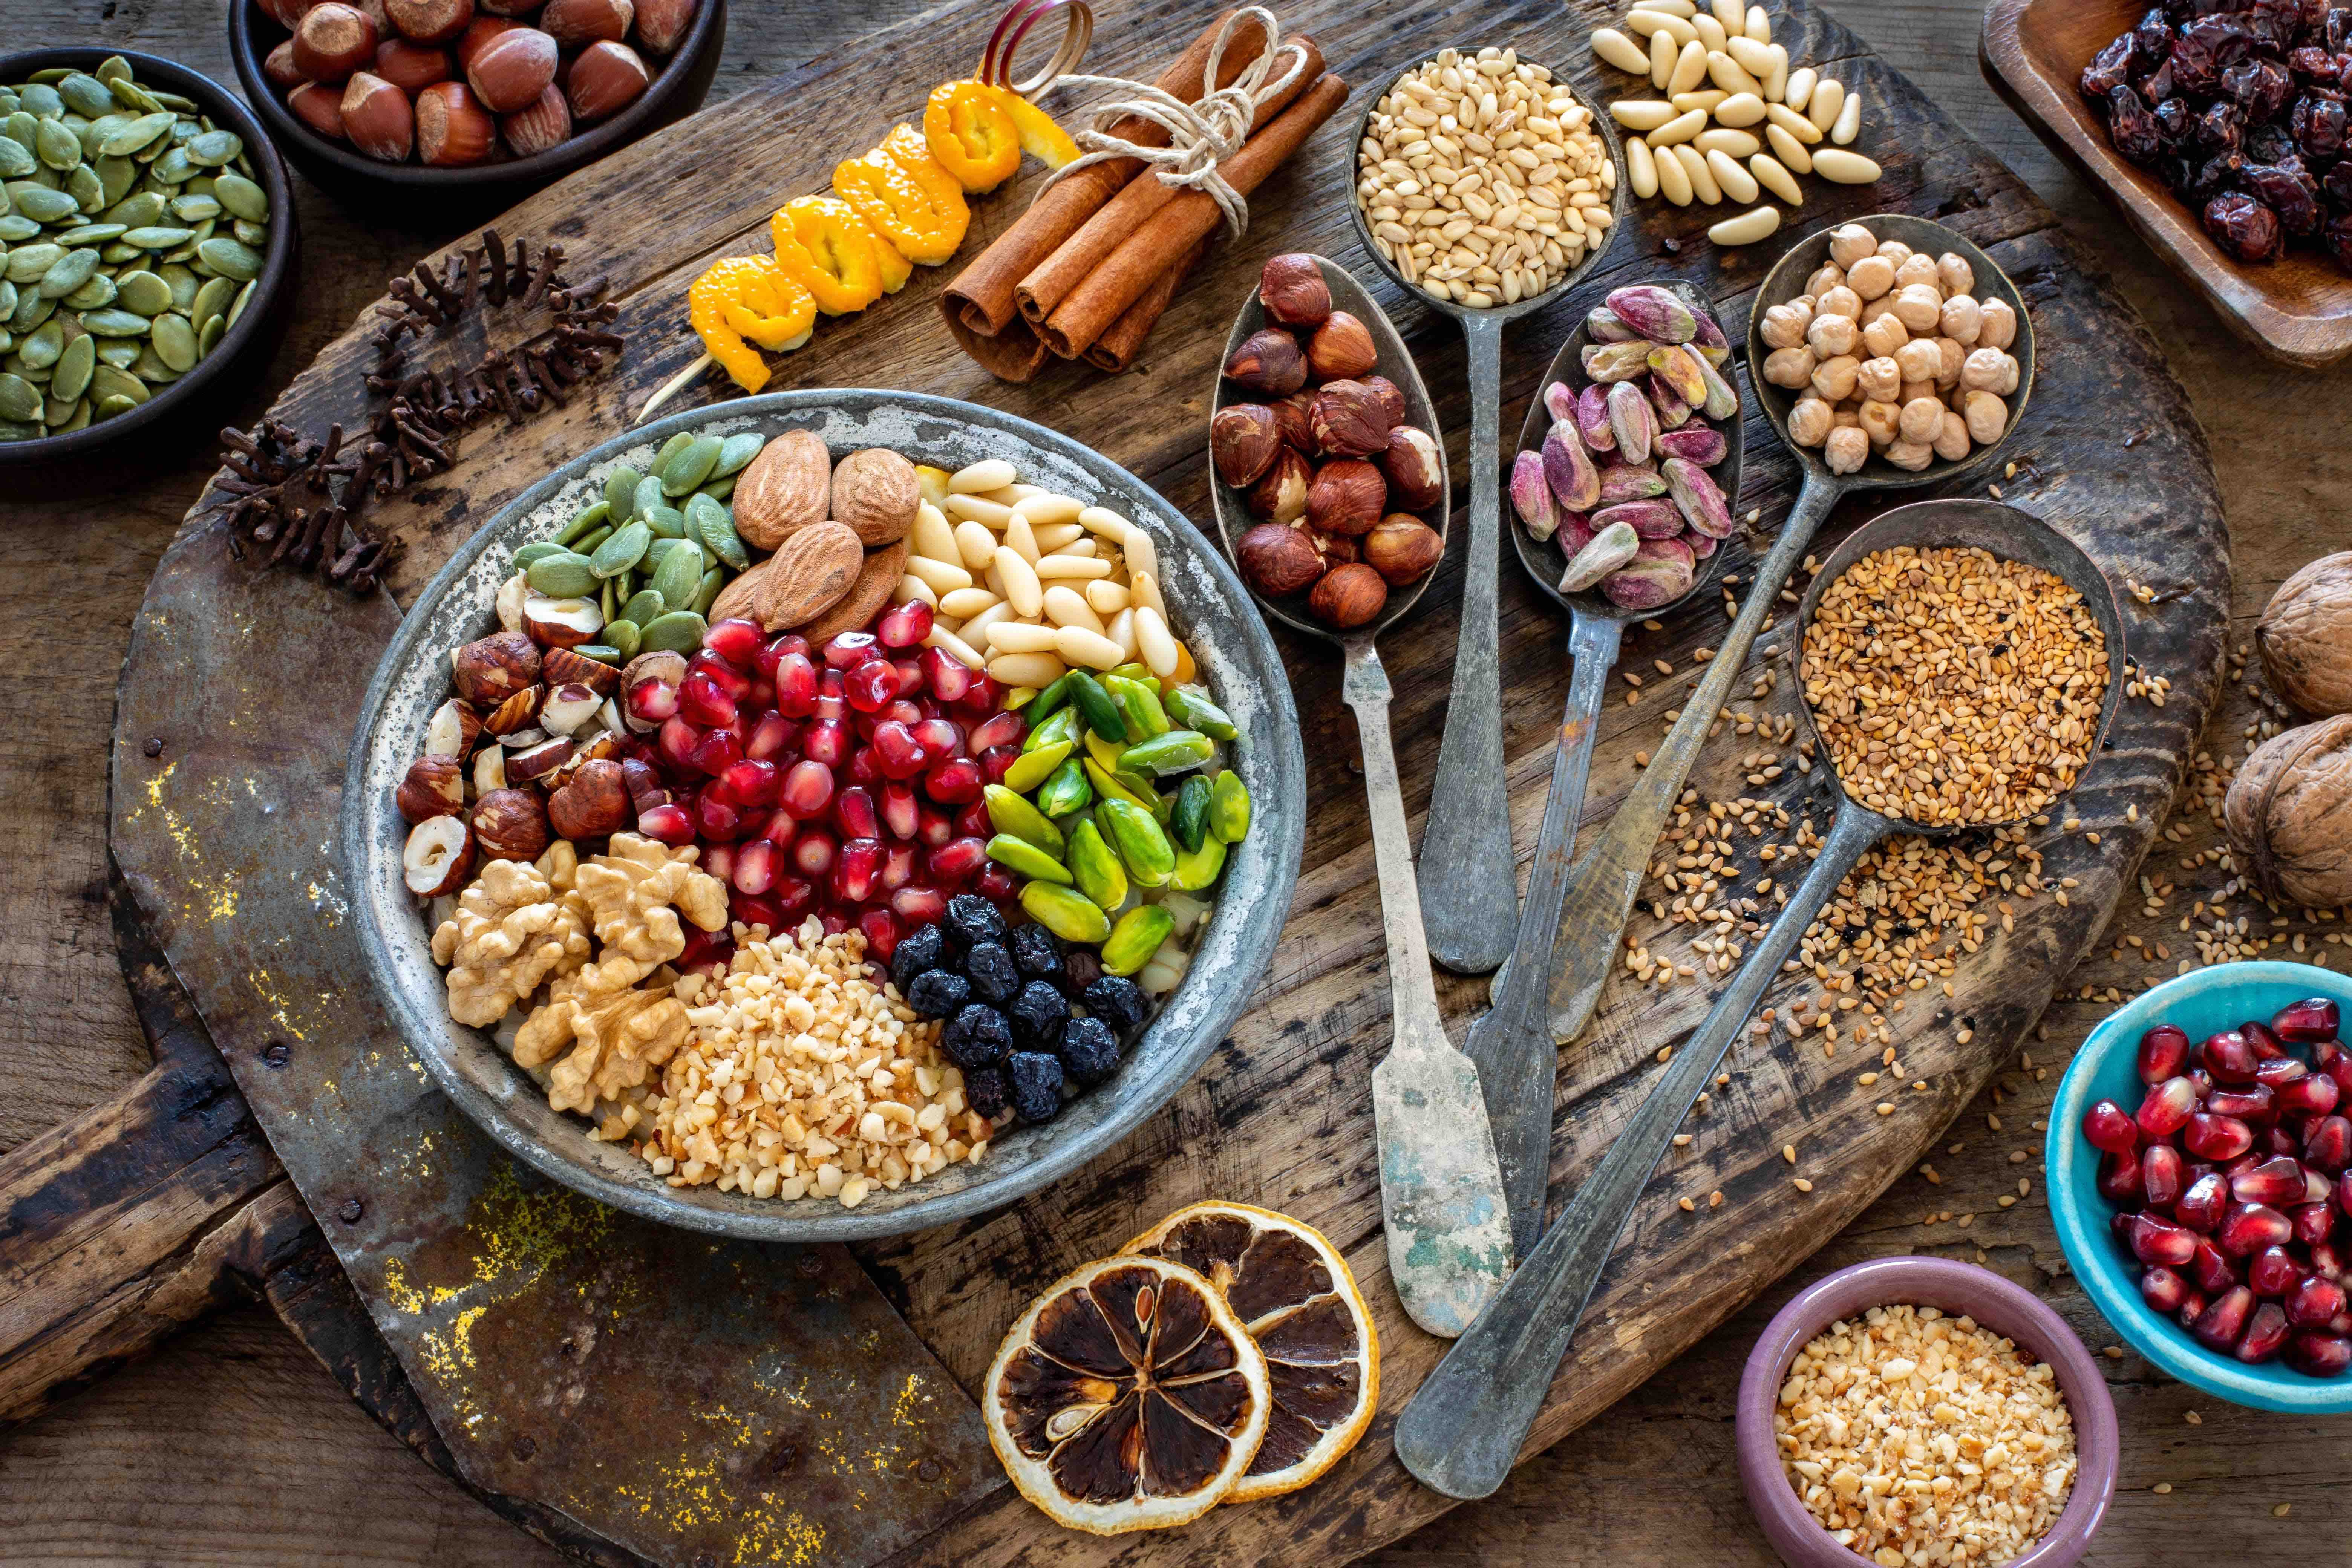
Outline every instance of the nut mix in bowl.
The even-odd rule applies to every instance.
[[[882,445],[843,448],[837,420],[775,431],[694,416],[658,447],[595,465],[537,506],[532,537],[515,528],[477,561],[497,626],[446,650],[450,691],[409,737],[379,736],[376,763],[406,830],[402,890],[421,900],[451,1025],[486,1030],[583,1142],[625,1150],[661,1188],[850,1209],[956,1170],[975,1174],[1003,1132],[1045,1132],[1073,1106],[1085,1136],[1132,1118],[1134,1095],[1167,1075],[1155,1023],[1205,947],[1215,984],[1233,958],[1213,928],[1278,922],[1280,910],[1220,914],[1220,878],[1231,855],[1279,886],[1256,841],[1289,828],[1284,809],[1253,831],[1255,725],[1275,720],[1254,692],[1229,715],[1207,686],[1233,678],[1193,652],[1200,577],[1188,547],[1165,590],[1158,541],[1041,453],[1036,486],[996,456],[937,468]],[[850,438],[884,429],[918,456],[937,446],[917,419],[876,417]],[[1201,1013],[1197,995],[1170,1016],[1186,1026]]]

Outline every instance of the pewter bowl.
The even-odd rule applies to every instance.
[[[1262,619],[1221,552],[1149,485],[1070,438],[1023,419],[957,400],[883,390],[822,389],[750,397],[669,416],[610,441],[548,475],[459,548],[415,603],[379,666],[363,704],[346,777],[341,845],[361,942],[373,983],[394,1024],[438,1087],[499,1144],[552,1179],[618,1209],[682,1227],[762,1241],[803,1243],[881,1237],[970,1218],[1038,1189],[1113,1147],[1191,1079],[1237,1017],[1268,963],[1291,902],[1303,846],[1307,771],[1288,678]],[[394,789],[417,751],[429,713],[449,696],[447,649],[496,629],[491,601],[514,548],[551,532],[600,491],[604,475],[625,461],[640,467],[675,432],[813,429],[835,454],[876,445],[950,470],[990,457],[1011,459],[1024,479],[1116,510],[1151,531],[1177,631],[1192,647],[1206,683],[1243,731],[1232,756],[1254,799],[1253,829],[1229,858],[1212,918],[1185,976],[1129,1049],[1117,1075],[1076,1098],[1052,1123],[1018,1127],[993,1141],[981,1164],[960,1164],[894,1192],[877,1188],[855,1210],[819,1197],[782,1203],[704,1187],[671,1187],[625,1146],[592,1141],[584,1119],[551,1110],[539,1085],[483,1032],[452,1021],[422,910],[402,883],[399,856],[408,830],[394,805]]]

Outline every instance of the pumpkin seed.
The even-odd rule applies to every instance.
[[[619,528],[595,550],[591,558],[592,570],[597,577],[609,580],[635,567],[644,555],[652,537],[649,528],[640,520]]]
[[[75,200],[79,210],[85,212],[97,212],[103,205],[104,195],[102,184],[94,170],[87,164],[78,164],[63,179],[63,190]]]
[[[686,536],[686,527],[683,513],[677,509],[665,505],[658,505],[647,510],[643,518],[656,537],[675,542]]]
[[[603,494],[609,510],[610,518],[616,525],[631,521],[635,517],[634,497],[641,478],[637,470],[625,465],[610,472],[604,482]]]
[[[697,438],[692,431],[679,431],[667,438],[658,449],[649,468],[650,473],[660,474],[667,468],[668,463]]]
[[[21,289],[17,310],[9,321],[10,330],[20,334],[30,332],[53,315],[58,302],[28,289]]]
[[[16,285],[0,277],[0,321],[12,315],[17,305],[17,289]]]
[[[757,432],[745,432],[727,437],[721,443],[719,458],[709,477],[714,479],[739,473],[763,447],[767,437]]]
[[[704,616],[692,611],[676,610],[660,616],[642,628],[639,646],[642,651],[660,651],[692,652],[699,647],[708,629]]]
[[[656,590],[646,588],[636,592],[626,600],[620,612],[619,618],[642,627],[659,618],[667,608],[664,596]]]
[[[200,357],[210,354],[224,334],[229,322],[229,318],[226,316],[215,316],[202,324],[198,331],[198,353]]]
[[[155,269],[170,288],[173,308],[186,313],[191,311],[204,280],[191,269],[176,263],[165,263]]]
[[[582,537],[607,524],[611,514],[609,503],[601,500],[581,510],[565,527],[551,537],[551,542],[560,545],[570,546]]]
[[[0,243],[16,243],[33,238],[41,232],[39,225],[27,217],[9,214],[0,216]],[[5,195],[0,195],[0,201],[5,201]]]
[[[687,526],[709,555],[740,572],[748,568],[751,560],[743,542],[737,533],[727,510],[716,501],[698,494],[690,497],[684,514]]]
[[[71,170],[82,163],[82,148],[79,138],[61,120],[46,120],[40,122],[37,132],[35,151],[40,162],[61,174]]]
[[[244,281],[251,280],[259,273],[262,258],[249,247],[233,238],[215,237],[201,242],[197,247],[198,260],[215,273]]]
[[[262,187],[242,175],[233,173],[225,173],[216,176],[213,193],[223,207],[238,219],[265,225],[269,219],[268,198]]]
[[[65,346],[53,370],[50,390],[52,398],[68,401],[79,400],[88,389],[96,365],[95,353],[98,340],[85,333]]]
[[[124,226],[118,224],[98,223],[79,226],[60,232],[56,237],[56,242],[68,247],[97,246],[120,238],[125,231]]]
[[[151,342],[142,345],[141,355],[131,367],[131,373],[141,380],[151,384],[163,384],[177,379],[181,373],[168,365],[155,351]]]
[[[660,479],[661,464],[657,460],[652,472],[637,480],[631,510],[631,517],[645,517],[652,508],[667,505],[667,500]]]
[[[256,295],[257,283],[247,282],[237,293],[225,318],[226,325],[234,326]]]
[[[194,367],[199,356],[196,332],[188,319],[176,313],[168,312],[152,320],[152,344],[157,357],[174,373],[184,374]]]
[[[91,422],[92,413],[90,401],[86,397],[74,400],[64,421],[52,421],[50,430],[53,435],[68,434],[85,427]]]
[[[184,313],[199,327],[214,317],[225,316],[238,286],[233,279],[214,279],[207,280],[198,291],[191,306]]]
[[[527,582],[533,590],[551,597],[574,597],[595,592],[596,581],[588,557],[567,550],[559,554],[543,557],[530,563],[526,572]]]
[[[24,368],[47,370],[57,363],[65,346],[64,323],[53,319],[26,338],[15,355]]]
[[[690,605],[696,597],[706,565],[704,552],[699,545],[690,541],[678,541],[664,553],[651,578],[650,586],[662,594],[666,602],[675,605]]]
[[[187,154],[194,163],[205,167],[217,167],[228,164],[243,152],[242,139],[233,132],[216,129],[204,132],[189,139],[185,144]]]
[[[522,571],[540,559],[566,552],[565,545],[551,541],[538,541],[524,544],[513,552],[510,563],[514,569]]]
[[[192,228],[163,226],[131,227],[121,236],[123,243],[146,250],[167,250],[186,243],[195,237]]]
[[[20,375],[11,373],[0,373],[0,417],[23,423],[40,421],[43,412],[43,398],[38,389]]]
[[[239,220],[235,220],[230,226],[231,237],[258,252],[267,243],[268,230],[266,225]],[[217,220],[205,220],[209,223]]]
[[[698,493],[707,496],[715,500],[725,502],[730,498],[740,476],[731,474],[721,478],[714,479],[707,482]]]
[[[61,79],[57,85],[59,95],[68,107],[86,117],[96,118],[112,111],[115,107],[115,100],[104,82],[92,75],[77,71]]]
[[[80,207],[76,199],[63,192],[28,183],[19,183],[9,185],[8,190],[18,214],[41,224],[58,223],[78,214]]]
[[[173,306],[172,289],[160,276],[152,272],[141,271],[128,274],[121,279],[118,287],[117,303],[123,309],[143,317],[153,318]]]
[[[11,251],[6,260],[5,276],[9,281],[23,284],[34,282],[45,275],[48,268],[63,259],[67,253],[62,246],[45,242],[37,244],[21,246]]]
[[[696,489],[709,476],[717,462],[721,445],[718,438],[705,436],[691,438],[675,453],[662,469],[663,490],[667,496],[683,496]]]
[[[156,192],[143,191],[124,198],[107,207],[101,215],[102,221],[121,226],[126,231],[156,224],[165,214],[165,199]]]
[[[165,184],[177,186],[194,177],[197,167],[188,157],[184,149],[174,146],[149,164],[149,178]]]
[[[100,151],[101,156],[134,156],[167,134],[177,121],[177,117],[168,112],[154,112],[142,115],[101,143]]]
[[[99,309],[116,303],[119,292],[118,284],[111,279],[100,273],[92,277],[79,288],[61,299],[60,305],[80,312]]]
[[[168,205],[173,216],[184,223],[193,223],[219,216],[225,209],[214,195],[184,194],[171,199]]]
[[[93,407],[92,423],[100,422],[129,411],[144,401],[143,397],[134,398],[126,395],[112,395],[99,399]]]
[[[625,620],[609,620],[601,634],[614,649],[623,662],[635,658],[640,650],[642,632],[636,624]]]
[[[33,174],[39,165],[35,153],[28,148],[11,138],[0,137],[0,178],[20,179]]]
[[[0,135],[15,142],[27,153],[31,153],[37,132],[37,118],[20,101],[19,106],[10,113],[5,123],[0,123]]]
[[[82,324],[87,331],[100,336],[121,338],[144,336],[152,328],[149,320],[127,310],[110,308],[89,313],[82,318]]]
[[[101,363],[127,370],[137,362],[142,346],[138,340],[123,339],[93,339],[99,345],[96,351],[96,358]]]
[[[707,616],[725,582],[727,574],[723,568],[714,565],[705,572],[697,591],[692,606],[697,614]]]
[[[79,289],[96,273],[100,258],[97,249],[85,247],[68,252],[48,268],[37,284],[37,291],[49,297],[60,299]]]
[[[24,110],[37,119],[57,119],[64,113],[63,100],[52,86],[36,79],[19,89],[20,101]]]

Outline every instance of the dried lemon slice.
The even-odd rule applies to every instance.
[[[1246,1471],[1265,1436],[1271,1408],[1266,1362],[1247,1331],[1207,1279],[1186,1267],[1160,1258],[1121,1256],[1091,1262],[1052,1285],[1011,1328],[985,1378],[982,1412],[992,1445],[1021,1493],[1062,1525],[1103,1535],[1169,1527],[1193,1521],[1225,1498]]]
[[[1242,1502],[1294,1491],[1319,1477],[1355,1446],[1370,1424],[1379,1395],[1379,1344],[1370,1313],[1344,1260],[1320,1232],[1278,1213],[1236,1203],[1208,1201],[1181,1209],[1128,1245],[1123,1254],[1171,1258],[1205,1276],[1244,1324],[1267,1360],[1274,1408],[1265,1440],[1245,1474],[1225,1500]]]

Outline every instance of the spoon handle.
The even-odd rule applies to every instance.
[[[1616,659],[1624,623],[1615,617],[1576,615],[1569,645],[1574,670],[1559,737],[1550,787],[1510,963],[1494,994],[1490,1009],[1473,1025],[1463,1049],[1478,1068],[1509,1204],[1514,1250],[1523,1258],[1532,1250],[1542,1230],[1549,1181],[1559,1052],[1549,1022],[1547,959],[1559,934],[1564,889],[1587,788],[1587,780],[1609,673]]]
[[[1591,1175],[1534,1251],[1412,1396],[1394,1428],[1395,1450],[1407,1469],[1433,1489],[1456,1499],[1484,1498],[1500,1486],[1526,1439],[1626,1221],[1673,1134],[1785,961],[1849,870],[1888,826],[1883,817],[1842,805],[1818,859],[1695,1034],[1684,1043]]]
[[[1843,487],[1808,477],[1789,517],[1740,597],[1740,611],[1671,730],[1600,837],[1571,868],[1557,941],[1549,963],[1550,1026],[1555,1039],[1565,1044],[1581,1033],[1594,1013],[1653,851],[1707,736],[1747,661],[1748,654],[1765,620],[1774,615],[1781,594]]]
[[[1465,321],[1472,397],[1470,527],[1452,690],[1421,856],[1433,873],[1422,885],[1421,908],[1430,950],[1439,963],[1460,973],[1485,973],[1498,966],[1510,951],[1517,917],[1516,884],[1501,730],[1498,655],[1497,567],[1500,538],[1499,420],[1502,321],[1475,312]]]
[[[1391,687],[1370,636],[1358,633],[1344,643],[1343,696],[1357,719],[1388,960],[1393,1025],[1400,1046],[1454,1050],[1444,1035],[1430,969],[1400,774],[1393,749],[1389,718]]]

